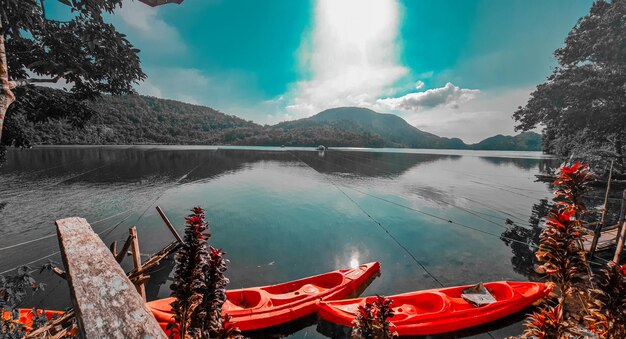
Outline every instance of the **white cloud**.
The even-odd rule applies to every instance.
[[[459,108],[460,104],[465,103],[476,98],[481,91],[472,89],[463,89],[449,82],[443,87],[431,89],[425,91],[410,93],[400,97],[393,98],[379,99],[377,102],[387,107],[395,110],[416,111],[426,108],[432,108],[440,106],[445,106],[455,108]],[[415,87],[419,90],[424,87],[424,83],[419,81]]]
[[[137,47],[143,51],[148,52],[152,55],[168,55],[185,53],[187,48],[177,30],[160,17],[160,7],[151,7],[137,1],[126,0],[121,8],[117,9],[111,19],[115,26],[125,33],[129,35],[131,42]]]
[[[533,88],[519,88],[503,91],[483,91],[480,96],[465,104],[459,109],[444,105],[431,108],[424,108],[418,112],[412,111],[407,113],[404,117],[409,123],[422,130],[442,136],[451,137],[459,137],[467,143],[474,143],[496,134],[514,135],[518,133],[514,131],[515,122],[511,117],[517,107],[526,103]]]
[[[290,115],[301,117],[311,115],[327,108],[350,105],[370,107],[390,87],[408,73],[408,69],[397,63],[398,55],[399,6],[396,0],[317,0],[315,7],[313,31],[305,39],[300,51],[300,60],[303,68],[302,72],[308,76],[306,80],[296,83],[287,95],[289,98],[287,107]]]
[[[135,88],[139,94],[174,100],[211,107],[227,114],[235,115],[241,118],[264,122],[269,121],[276,122],[284,120],[285,115],[276,115],[280,110],[279,105],[283,106],[282,99],[263,101],[263,93],[258,90],[257,81],[253,74],[232,71],[208,74],[199,69],[193,68],[171,67],[145,67],[144,72],[148,75],[147,79]]]

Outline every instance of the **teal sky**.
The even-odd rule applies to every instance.
[[[180,5],[167,5],[154,9],[137,2],[128,1],[110,20],[142,51],[140,55],[148,79],[137,87],[139,93],[205,105],[261,123],[270,123],[309,116],[329,107],[348,105],[369,107],[378,111],[398,114],[420,129],[445,136],[459,136],[469,143],[497,133],[512,134],[514,123],[510,117],[516,107],[525,103],[531,90],[548,76],[555,64],[552,52],[562,44],[568,32],[590,8],[592,0],[435,0],[186,0]]]

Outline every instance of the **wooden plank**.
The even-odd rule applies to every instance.
[[[610,229],[604,229],[600,234],[597,241],[597,245],[595,250],[596,252],[610,249],[611,247],[615,245],[615,240],[617,236],[618,228],[614,227]],[[583,240],[584,247],[586,251],[591,251],[594,235],[584,235]]]
[[[137,231],[135,225],[129,229],[130,236],[132,237],[132,245],[131,249],[132,253],[134,266],[135,270],[140,270],[142,266],[141,262],[139,246],[138,239]],[[146,302],[146,296],[144,283],[139,281],[143,279],[139,279],[135,284],[137,290],[144,300]]]
[[[163,332],[142,298],[108,249],[84,218],[73,217],[56,221],[58,238],[64,264],[70,288],[71,295],[78,321],[79,333],[85,338],[167,338]]]
[[[173,225],[165,214],[163,210],[158,206],[156,206],[156,209],[159,214],[171,232],[179,243],[183,243],[183,239],[180,236],[176,230]]]

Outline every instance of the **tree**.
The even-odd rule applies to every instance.
[[[543,148],[545,152],[565,156],[572,156],[589,160],[595,156],[601,156],[600,160],[604,162],[614,159],[623,173],[626,138],[626,0],[598,0],[592,6],[588,15],[580,19],[567,36],[564,46],[554,52],[558,65],[546,82],[538,86],[524,107],[520,107],[513,115],[518,124],[515,129],[527,131],[539,125],[543,126]]]
[[[133,92],[133,84],[145,78],[145,74],[141,70],[138,54],[139,50],[134,48],[129,41],[110,24],[103,20],[102,13],[112,13],[118,7],[122,7],[122,0],[55,0],[67,10],[71,17],[69,21],[60,21],[47,17],[45,11],[44,0],[0,0],[0,141],[7,108],[16,100],[13,90],[18,87],[38,83],[54,83],[62,80],[72,85],[71,91],[75,98],[82,99],[94,98],[101,93],[124,94]]]

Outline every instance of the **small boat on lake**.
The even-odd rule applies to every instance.
[[[496,302],[480,307],[476,307],[461,296],[465,290],[473,286],[463,286],[419,291],[387,297],[393,301],[391,305],[395,314],[390,320],[399,335],[429,335],[455,331],[491,322],[509,315],[519,312],[550,293],[551,287],[543,283],[502,281],[485,283],[484,286],[494,298]],[[374,301],[376,297],[367,297],[346,300],[328,301],[319,301],[318,306],[318,313],[321,318],[329,322],[345,326],[352,326],[352,323],[359,311],[359,307]]]
[[[380,271],[380,266],[378,262],[367,263],[354,268],[338,270],[294,281],[268,286],[230,290],[226,291],[227,299],[222,310],[224,314],[231,316],[231,322],[242,331],[257,330],[279,325],[313,314],[316,310],[316,303],[320,300],[335,300],[345,298],[357,290]],[[173,322],[173,315],[170,304],[173,302],[174,298],[166,298],[147,303],[162,328],[169,334],[166,328],[169,322]]]

